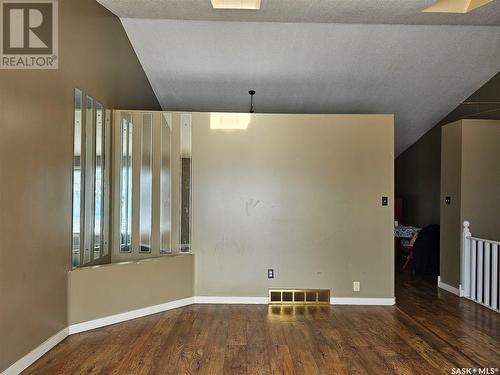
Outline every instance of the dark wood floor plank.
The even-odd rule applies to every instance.
[[[290,352],[288,346],[284,345],[275,345],[277,344],[271,346],[270,351],[270,359],[271,375],[295,375],[296,371]]]
[[[246,345],[239,345],[228,345],[226,348],[224,362],[224,366],[223,375],[236,375],[251,374],[247,370],[248,354]]]
[[[277,306],[255,305],[193,305],[71,336],[65,340],[27,369],[24,374],[48,375],[87,374],[167,375],[194,374],[220,375],[227,374],[295,375],[302,374],[450,374],[453,367],[497,367],[500,362],[500,319],[498,314],[474,303],[440,290],[426,279],[400,273],[396,282],[397,306],[387,307],[363,306]]]

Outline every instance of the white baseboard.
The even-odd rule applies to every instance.
[[[268,297],[226,297],[204,296],[195,296],[194,299],[194,303],[199,304],[268,304]]]
[[[333,305],[371,305],[386,306],[390,306],[395,304],[395,297],[389,298],[361,298],[339,297],[331,297],[329,302]]]
[[[438,287],[449,292],[458,296],[460,296],[464,293],[461,292],[461,288],[459,285],[459,288],[454,287],[441,281],[440,276],[438,276]]]
[[[78,333],[149,315],[193,304],[268,304],[268,297],[228,297],[206,296],[195,296],[139,309],[71,325],[65,328],[50,338],[5,370],[1,375],[17,375],[32,364],[69,335]],[[395,304],[395,298],[350,298],[334,297],[329,301],[333,305],[377,305],[386,306]],[[449,288],[456,289],[449,286]]]
[[[69,335],[82,332],[102,327],[145,316],[193,304],[194,302],[194,297],[186,298],[148,307],[117,314],[93,320],[75,324],[69,326]]]
[[[13,364],[8,368],[2,372],[2,375],[18,375],[59,343],[67,337],[69,333],[67,327],[49,338],[44,342]]]

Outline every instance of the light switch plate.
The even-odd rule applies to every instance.
[[[268,269],[267,274],[268,272],[268,279],[273,279],[274,277],[274,270],[272,269]]]
[[[358,281],[354,281],[353,284],[353,291],[355,292],[359,292],[360,290],[360,282]]]

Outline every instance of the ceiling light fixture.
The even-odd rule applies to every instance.
[[[251,115],[248,113],[210,113],[210,129],[215,130],[246,130],[251,122]]]
[[[243,10],[259,10],[261,6],[261,0],[211,0],[212,5],[214,9],[222,9]]]
[[[423,10],[423,12],[432,13],[461,13],[463,14],[468,13],[493,1],[494,0],[438,0],[435,4]]]
[[[254,113],[255,112],[254,103],[254,96],[256,92],[254,91],[256,90],[250,90],[249,93],[250,97],[251,95],[250,108],[250,113]]]

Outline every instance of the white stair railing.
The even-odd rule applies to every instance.
[[[473,237],[470,231],[470,223],[465,220],[463,231],[462,273],[462,278],[463,296],[500,313],[499,278],[499,254],[500,242]]]

